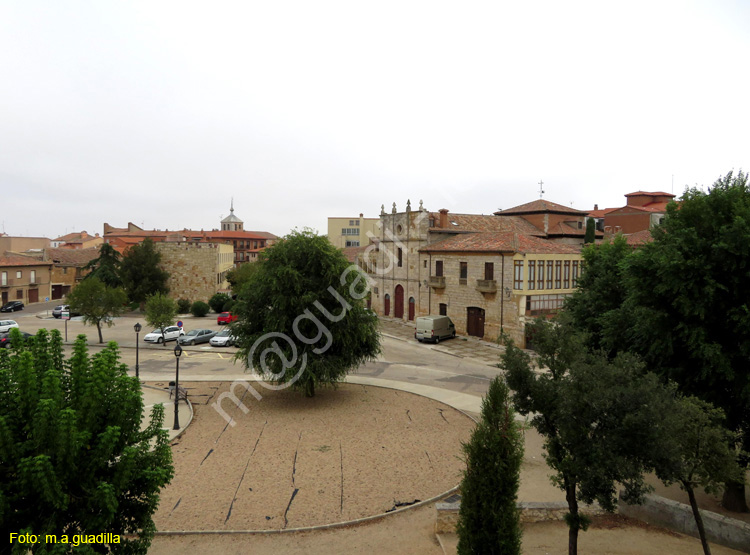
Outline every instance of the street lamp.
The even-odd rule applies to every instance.
[[[178,342],[174,349],[174,354],[176,358],[176,372],[175,387],[174,420],[173,430],[179,430],[180,427],[179,422],[178,410],[179,400],[179,358],[182,353],[182,349]]]
[[[136,359],[135,370],[136,378],[140,379],[139,378],[139,332],[141,331],[142,327],[140,323],[137,323],[133,326],[136,333]]]

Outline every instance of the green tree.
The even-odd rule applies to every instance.
[[[164,328],[173,325],[177,314],[177,304],[173,299],[166,295],[158,292],[147,299],[145,309],[145,315],[147,323],[155,328],[160,329],[162,334],[161,343],[166,345],[166,341],[164,335]]]
[[[599,244],[589,244],[582,250],[583,262],[582,273],[577,283],[578,287],[574,293],[566,299],[565,308],[566,315],[572,318],[575,324],[575,329],[586,334],[586,345],[593,350],[602,349],[606,337],[616,337],[624,325],[625,321],[629,320],[623,312],[623,304],[628,292],[623,278],[624,270],[623,262],[633,249],[622,235],[618,234],[612,240],[608,239]],[[617,348],[608,354],[613,355]]]
[[[119,272],[119,268],[121,256],[109,243],[103,243],[99,248],[99,256],[84,266],[84,270],[90,271],[85,275],[84,279],[97,278],[109,287],[117,288],[122,286],[122,281]]]
[[[142,307],[148,297],[157,293],[168,293],[167,281],[169,277],[169,273],[160,268],[161,254],[155,250],[154,243],[150,238],[146,238],[142,243],[132,246],[125,252],[120,265],[120,273],[124,287],[131,302],[138,302]]]
[[[590,503],[597,501],[606,511],[615,511],[618,483],[623,486],[626,500],[638,502],[649,488],[643,481],[643,473],[652,468],[652,457],[662,438],[658,423],[669,406],[670,394],[663,389],[655,375],[643,373],[643,367],[632,355],[622,354],[609,362],[603,354],[587,352],[580,338],[567,326],[540,320],[530,325],[538,351],[538,367],[546,370],[535,372],[530,355],[519,349],[506,337],[507,346],[500,365],[506,372],[507,383],[514,393],[513,400],[519,414],[531,416],[531,423],[544,438],[545,460],[554,472],[553,483],[565,492],[569,510],[566,518],[569,528],[569,554],[577,554],[578,532],[587,528],[589,520],[579,512],[579,501]]]
[[[484,553],[489,554],[519,554],[521,546],[520,512],[517,506],[517,496],[520,478],[520,470],[523,457],[523,439],[512,409],[509,390],[502,377],[495,377],[491,382],[488,392],[482,402],[481,419],[467,444],[463,445],[467,465],[461,485],[461,504],[457,530],[459,538],[458,554]]]
[[[737,462],[737,453],[730,447],[734,442],[733,434],[723,426],[724,415],[722,411],[695,397],[677,397],[673,409],[664,414],[664,419],[661,424],[666,430],[664,439],[657,454],[657,461],[655,471],[658,478],[668,485],[676,482],[687,493],[705,554],[710,555],[710,549],[695,494],[695,488],[701,488],[710,493],[718,493],[725,481],[742,481],[742,471]]]
[[[233,295],[235,296],[239,295],[243,287],[251,278],[253,274],[257,271],[260,266],[259,262],[249,262],[238,265],[227,273],[226,280],[230,283]]]
[[[195,301],[191,306],[190,310],[192,315],[196,317],[205,317],[208,313],[210,309],[209,305],[202,301]]]
[[[622,313],[632,315],[618,335],[611,337],[608,348],[634,351],[641,355],[650,369],[677,383],[684,394],[697,396],[723,410],[727,417],[727,427],[743,434],[744,451],[750,450],[750,299],[750,192],[747,173],[730,173],[714,184],[707,192],[696,189],[686,190],[679,205],[670,202],[664,223],[652,231],[654,241],[636,250],[626,261],[625,276],[628,293]],[[728,510],[748,511],[743,482],[728,482],[722,503]],[[748,460],[744,457],[741,461],[746,468]]]
[[[157,509],[160,491],[173,477],[173,469],[167,432],[162,429],[164,405],[154,405],[148,427],[140,430],[144,407],[138,380],[127,375],[127,367],[121,363],[116,344],[112,343],[92,357],[88,355],[85,335],[78,336],[69,360],[64,359],[60,332],[40,330],[32,343],[0,352],[0,530],[38,534],[42,541],[33,545],[10,545],[12,553],[94,553],[102,550],[86,546],[74,550],[72,544],[51,546],[44,543],[46,534],[62,535],[113,533],[121,536],[121,542],[108,545],[112,553],[145,554],[155,531],[152,516]]]
[[[210,307],[214,312],[219,313],[224,311],[224,307],[231,299],[231,297],[225,293],[219,293],[221,292],[215,294],[209,299],[208,303]]]
[[[107,286],[97,278],[92,278],[81,281],[71,293],[66,297],[72,311],[81,314],[84,323],[88,325],[96,325],[100,343],[103,343],[102,330],[102,323],[106,323],[109,328],[113,325],[113,319],[124,312],[127,296],[122,288],[112,288]]]
[[[341,251],[332,245],[327,238],[306,230],[293,232],[263,252],[258,268],[243,288],[234,310],[239,318],[232,328],[240,346],[238,355],[248,369],[253,369],[273,382],[303,390],[307,396],[314,396],[315,388],[322,384],[334,384],[343,379],[349,371],[374,358],[381,351],[377,317],[366,310],[362,300],[367,294],[366,278],[355,265],[350,265]]]
[[[586,221],[586,227],[584,241],[585,244],[593,244],[595,241],[595,235],[596,231],[595,226],[595,222],[594,218],[589,217]]]

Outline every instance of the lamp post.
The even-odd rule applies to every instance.
[[[182,354],[182,350],[178,342],[174,349],[174,354],[176,358],[176,369],[175,390],[174,417],[174,421],[173,430],[179,430],[180,427],[179,422],[178,410],[179,400],[179,358]]]
[[[136,378],[139,379],[139,332],[141,331],[142,327],[140,323],[136,323],[134,326],[134,330],[136,333],[136,359],[135,370]]]

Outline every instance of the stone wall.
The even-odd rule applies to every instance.
[[[162,255],[160,267],[171,274],[167,283],[172,299],[186,299],[192,302],[200,300],[206,302],[217,292],[227,285],[222,278],[224,271],[223,267],[227,265],[227,249],[230,254],[233,250],[231,246],[217,243],[201,243],[193,244],[178,242],[160,242],[155,244],[155,250]]]

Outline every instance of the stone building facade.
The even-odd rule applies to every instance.
[[[162,255],[160,266],[170,274],[167,284],[170,291],[169,295],[175,299],[186,299],[192,301],[208,301],[215,293],[229,290],[229,285],[226,279],[227,272],[233,268],[234,251],[231,245],[219,243],[160,242],[155,244],[155,250]]]
[[[445,208],[435,213],[424,210],[421,202],[418,210],[412,210],[409,202],[404,212],[397,212],[395,203],[390,214],[381,211],[379,236],[370,257],[377,261],[368,268],[374,281],[371,306],[378,314],[410,321],[421,315],[446,314],[454,321],[458,333],[495,340],[502,332],[508,333],[519,345],[526,345],[525,326],[532,317],[556,312],[562,305],[563,299],[574,291],[581,266],[580,246],[569,244],[578,231],[577,222],[561,234],[560,229],[549,225],[551,218],[539,217],[540,228],[518,214],[508,213],[489,216],[479,215],[452,214]],[[559,205],[551,204],[556,211]]]
[[[28,304],[45,301],[51,294],[51,269],[52,263],[39,260],[26,256],[7,254],[4,256],[0,255],[0,300],[2,304],[12,301],[18,300]]]

